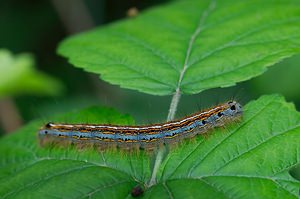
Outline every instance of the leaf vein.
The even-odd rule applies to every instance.
[[[229,74],[234,71],[236,71],[243,68],[250,66],[252,66],[252,64],[257,63],[264,60],[265,59],[273,56],[278,55],[281,53],[286,52],[286,50],[280,50],[282,51],[278,51],[274,53],[268,54],[268,55],[256,60],[248,62],[244,64],[240,65],[237,67],[235,67],[230,70],[228,70],[224,72],[210,76],[200,79],[190,82],[186,83],[186,85],[191,84],[197,83],[197,82],[211,79],[222,76],[222,75]]]
[[[178,82],[176,90],[176,93],[180,93],[180,89],[183,77],[184,77],[185,73],[189,66],[188,64],[189,60],[192,50],[194,43],[198,36],[202,30],[202,26],[205,22],[206,19],[210,13],[214,10],[216,6],[216,2],[215,0],[211,0],[207,9],[201,14],[198,25],[195,30],[191,36],[188,46],[187,51],[186,49],[186,54],[184,62],[182,71],[180,72],[180,76]]]
[[[58,172],[57,174],[53,175],[50,176],[36,181],[32,183],[27,184],[20,188],[16,190],[14,190],[10,192],[9,192],[2,197],[5,198],[13,194],[16,194],[30,187],[32,187],[40,183],[58,176],[62,176],[78,170],[79,170],[92,167],[97,167],[94,165],[82,165],[79,167],[75,167],[71,169],[67,170],[65,170],[62,172]]]
[[[152,47],[152,46],[144,41],[143,41],[137,37],[136,36],[127,34],[124,31],[122,34],[115,32],[113,33],[121,37],[130,43],[134,43],[135,45],[140,46],[147,50],[163,61],[163,63],[165,63],[172,68],[177,72],[179,73],[179,71],[177,67],[176,68],[176,64],[171,61],[172,59],[169,58],[157,49]]]
[[[88,197],[91,198],[93,194],[94,194],[102,190],[103,189],[111,187],[115,185],[117,185],[125,183],[129,183],[131,181],[124,180],[122,181],[117,181],[110,184],[104,185],[104,186],[102,185],[100,186],[96,189],[88,193],[81,197],[79,198],[84,198]]]
[[[168,186],[167,185],[165,181],[163,184],[163,186],[167,192],[169,196],[170,199],[174,199],[174,197]]]
[[[265,110],[272,102],[270,102],[266,105],[254,115],[238,127],[231,133],[226,137],[216,144],[213,148],[208,151],[198,163],[194,164],[194,165],[189,171],[188,175],[189,177],[191,176],[193,171],[195,170],[197,166],[204,162],[204,160],[208,158],[210,154],[223,144],[227,140],[232,136],[234,135],[234,133],[241,129],[243,127],[250,122],[255,119],[256,115],[257,116]]]
[[[273,136],[272,135],[265,140],[264,140],[260,143],[254,146],[248,150],[243,153],[242,153],[235,157],[230,160],[218,168],[213,172],[214,174],[216,173],[229,164],[233,161],[234,161],[249,153],[258,148],[261,147],[269,141],[273,139],[278,138],[278,137],[291,132],[293,130],[300,127],[300,125],[295,125],[297,126],[293,126],[293,127],[281,132],[280,132],[277,134]],[[275,174],[277,173],[273,173],[273,175]]]
[[[252,35],[255,34],[255,33],[265,29],[268,29],[273,26],[277,26],[282,24],[292,22],[299,21],[300,18],[298,17],[293,17],[295,18],[291,18],[284,20],[279,20],[272,23],[265,24],[261,26],[259,26],[246,32],[245,33],[238,36],[235,39],[231,40],[217,48],[205,54],[197,59],[191,63],[190,62],[190,67],[198,63],[211,56],[220,51],[232,46],[233,43],[234,45],[234,42],[240,41],[240,40]]]
[[[204,140],[203,139],[199,142],[198,142],[197,146],[186,156],[185,157],[178,165],[174,170],[169,176],[173,176],[177,170],[190,156],[195,153],[195,152],[203,142]],[[164,170],[165,172],[165,169]]]

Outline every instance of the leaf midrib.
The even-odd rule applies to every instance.
[[[215,0],[210,0],[210,2],[207,9],[204,10],[201,15],[199,19],[199,22],[196,28],[192,34],[191,35],[189,43],[187,48],[186,53],[185,59],[183,64],[183,68],[180,74],[178,82],[176,89],[176,93],[180,93],[181,83],[185,74],[186,70],[188,69],[189,65],[188,65],[190,57],[194,43],[198,36],[201,32],[202,30],[202,26],[205,22],[206,19],[211,12],[215,9],[216,5],[215,6],[216,2]]]
[[[250,29],[250,30],[229,41],[228,41],[224,44],[206,53],[197,59],[192,62],[189,66],[191,67],[199,63],[217,53],[221,51],[231,47],[235,47],[234,43],[242,39],[244,39],[262,30],[270,28],[270,27],[282,24],[289,22],[299,21],[300,18],[299,17],[295,17],[285,20],[279,20],[272,23],[268,23],[268,24],[256,27],[254,29]],[[201,76],[199,76],[200,78],[193,81],[187,82],[185,82],[181,85],[186,85],[195,83],[201,81],[213,78],[217,76],[223,75],[223,73],[219,73],[205,78],[201,78]],[[232,72],[232,70],[230,71],[225,71],[228,73]]]

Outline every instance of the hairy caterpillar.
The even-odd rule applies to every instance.
[[[242,114],[242,107],[237,101],[230,101],[208,109],[188,116],[179,120],[158,124],[142,126],[127,126],[103,124],[61,124],[49,123],[39,130],[39,137],[42,145],[49,143],[73,143],[82,146],[94,146],[101,149],[114,146],[126,149],[136,148],[147,149],[153,149],[163,144],[175,143],[187,138],[191,138],[198,134],[204,134],[209,130],[215,127],[223,126],[228,122],[238,119]]]

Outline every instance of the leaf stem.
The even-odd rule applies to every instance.
[[[216,1],[215,0],[211,0],[209,5],[206,11],[204,11],[200,18],[199,23],[197,27],[191,36],[186,53],[186,54],[182,70],[180,73],[180,74],[177,87],[172,99],[169,110],[169,112],[167,120],[169,121],[174,119],[177,108],[180,98],[181,94],[180,87],[184,76],[187,69],[188,69],[190,56],[191,56],[192,49],[196,39],[200,33],[202,29],[202,26],[210,12],[215,9],[216,5]]]
[[[157,153],[156,156],[154,165],[152,173],[151,178],[148,184],[148,187],[150,187],[155,184],[156,184],[156,176],[159,168],[161,164],[163,159],[164,151],[162,148],[160,148]]]
[[[167,121],[170,121],[174,119],[176,111],[177,111],[177,107],[181,96],[181,93],[179,88],[177,88],[175,94],[173,95],[169,110],[168,117],[167,116]]]
[[[157,152],[152,173],[150,180],[148,184],[148,187],[150,187],[156,184],[156,176],[163,159],[165,150],[164,151],[165,147],[161,147]],[[170,121],[174,119],[178,104],[181,96],[180,89],[178,88],[174,94],[172,98],[172,99],[169,110],[167,121]]]
[[[176,90],[172,98],[171,102],[167,119],[167,121],[170,121],[174,119],[178,104],[181,96],[181,92],[180,89],[183,78],[188,67],[189,58],[190,58],[193,46],[197,37],[200,33],[202,29],[202,25],[206,19],[209,13],[214,9],[215,9],[216,4],[216,0],[211,0],[207,10],[203,12],[203,13],[200,18],[199,23],[196,29],[191,36],[188,46],[184,62],[183,68],[180,74]],[[156,155],[155,161],[150,180],[148,184],[148,187],[150,187],[156,183],[156,176],[160,166],[163,160],[164,154],[165,156],[164,149],[167,147],[160,147]]]

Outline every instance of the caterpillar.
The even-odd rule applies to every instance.
[[[94,146],[103,149],[110,147],[117,147],[125,149],[139,148],[142,149],[153,149],[163,144],[176,143],[184,139],[193,137],[199,134],[204,134],[213,128],[223,126],[227,123],[239,119],[243,112],[242,107],[237,101],[229,101],[214,107],[188,116],[178,120],[157,124],[141,126],[128,126],[120,125],[98,124],[70,124],[48,123],[38,131],[38,135],[42,146],[48,143],[60,143],[75,144],[81,146]]]

